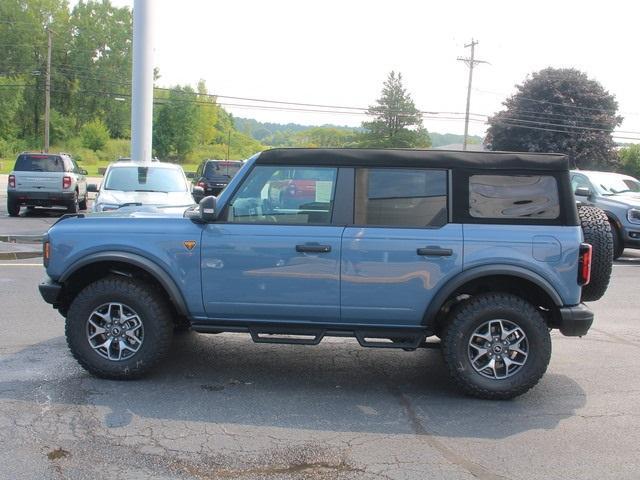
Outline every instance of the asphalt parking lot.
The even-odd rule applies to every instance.
[[[628,251],[615,265],[610,289],[603,299],[590,305],[597,315],[593,329],[583,338],[566,338],[554,331],[552,361],[539,386],[516,400],[504,402],[483,401],[464,397],[451,385],[437,350],[401,351],[360,348],[354,340],[329,338],[316,347],[255,344],[241,334],[204,335],[189,333],[176,336],[171,355],[151,376],[139,381],[118,382],[95,379],[80,368],[67,352],[61,316],[41,300],[36,287],[45,272],[37,259],[0,262],[0,444],[0,478],[156,478],[241,479],[339,478],[352,479],[636,479],[640,466],[640,376],[640,294],[640,253]],[[12,219],[7,217],[4,202],[0,197],[0,234],[34,234],[56,220],[57,214],[38,211]]]

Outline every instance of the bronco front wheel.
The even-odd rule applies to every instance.
[[[486,399],[509,399],[525,393],[537,383],[546,370],[550,359],[551,343],[549,332],[542,316],[534,306],[525,300],[512,294],[498,293],[477,295],[454,310],[445,328],[442,343],[444,359],[451,375],[461,389],[471,395]]]
[[[115,379],[136,378],[145,374],[167,353],[170,344],[173,326],[168,306],[165,301],[153,287],[145,283],[128,277],[110,276],[92,283],[80,292],[70,306],[66,321],[65,330],[68,345],[73,356],[86,370],[99,377]]]

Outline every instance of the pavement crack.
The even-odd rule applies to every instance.
[[[508,477],[502,476],[489,471],[486,467],[470,461],[447,446],[436,438],[432,433],[427,430],[418,417],[408,397],[404,394],[395,386],[389,386],[389,390],[398,400],[404,409],[413,429],[414,433],[424,439],[428,445],[440,453],[448,462],[465,470],[475,478],[482,480],[508,480]]]

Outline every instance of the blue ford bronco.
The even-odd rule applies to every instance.
[[[247,332],[255,342],[316,345],[326,336],[355,337],[361,346],[414,350],[421,347],[439,347],[452,378],[464,392],[481,398],[504,399],[521,395],[537,383],[546,370],[551,354],[551,328],[571,337],[586,335],[594,316],[582,301],[600,297],[606,288],[589,292],[592,249],[585,239],[571,186],[567,159],[562,155],[365,149],[273,149],[252,156],[218,197],[210,196],[178,215],[160,210],[68,215],[60,219],[45,235],[43,256],[48,276],[40,286],[41,296],[66,318],[66,338],[72,355],[94,376],[117,379],[138,377],[149,371],[168,352],[174,328],[188,328],[201,333]],[[586,225],[590,235],[599,231],[597,214],[590,210]],[[610,241],[610,230],[601,232]]]

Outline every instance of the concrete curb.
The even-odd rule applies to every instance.
[[[18,260],[34,258],[41,257],[43,252],[0,252],[0,260]]]
[[[23,243],[32,244],[37,244],[42,243],[43,237],[42,235],[0,235],[0,242],[12,243],[16,243],[25,244]]]

